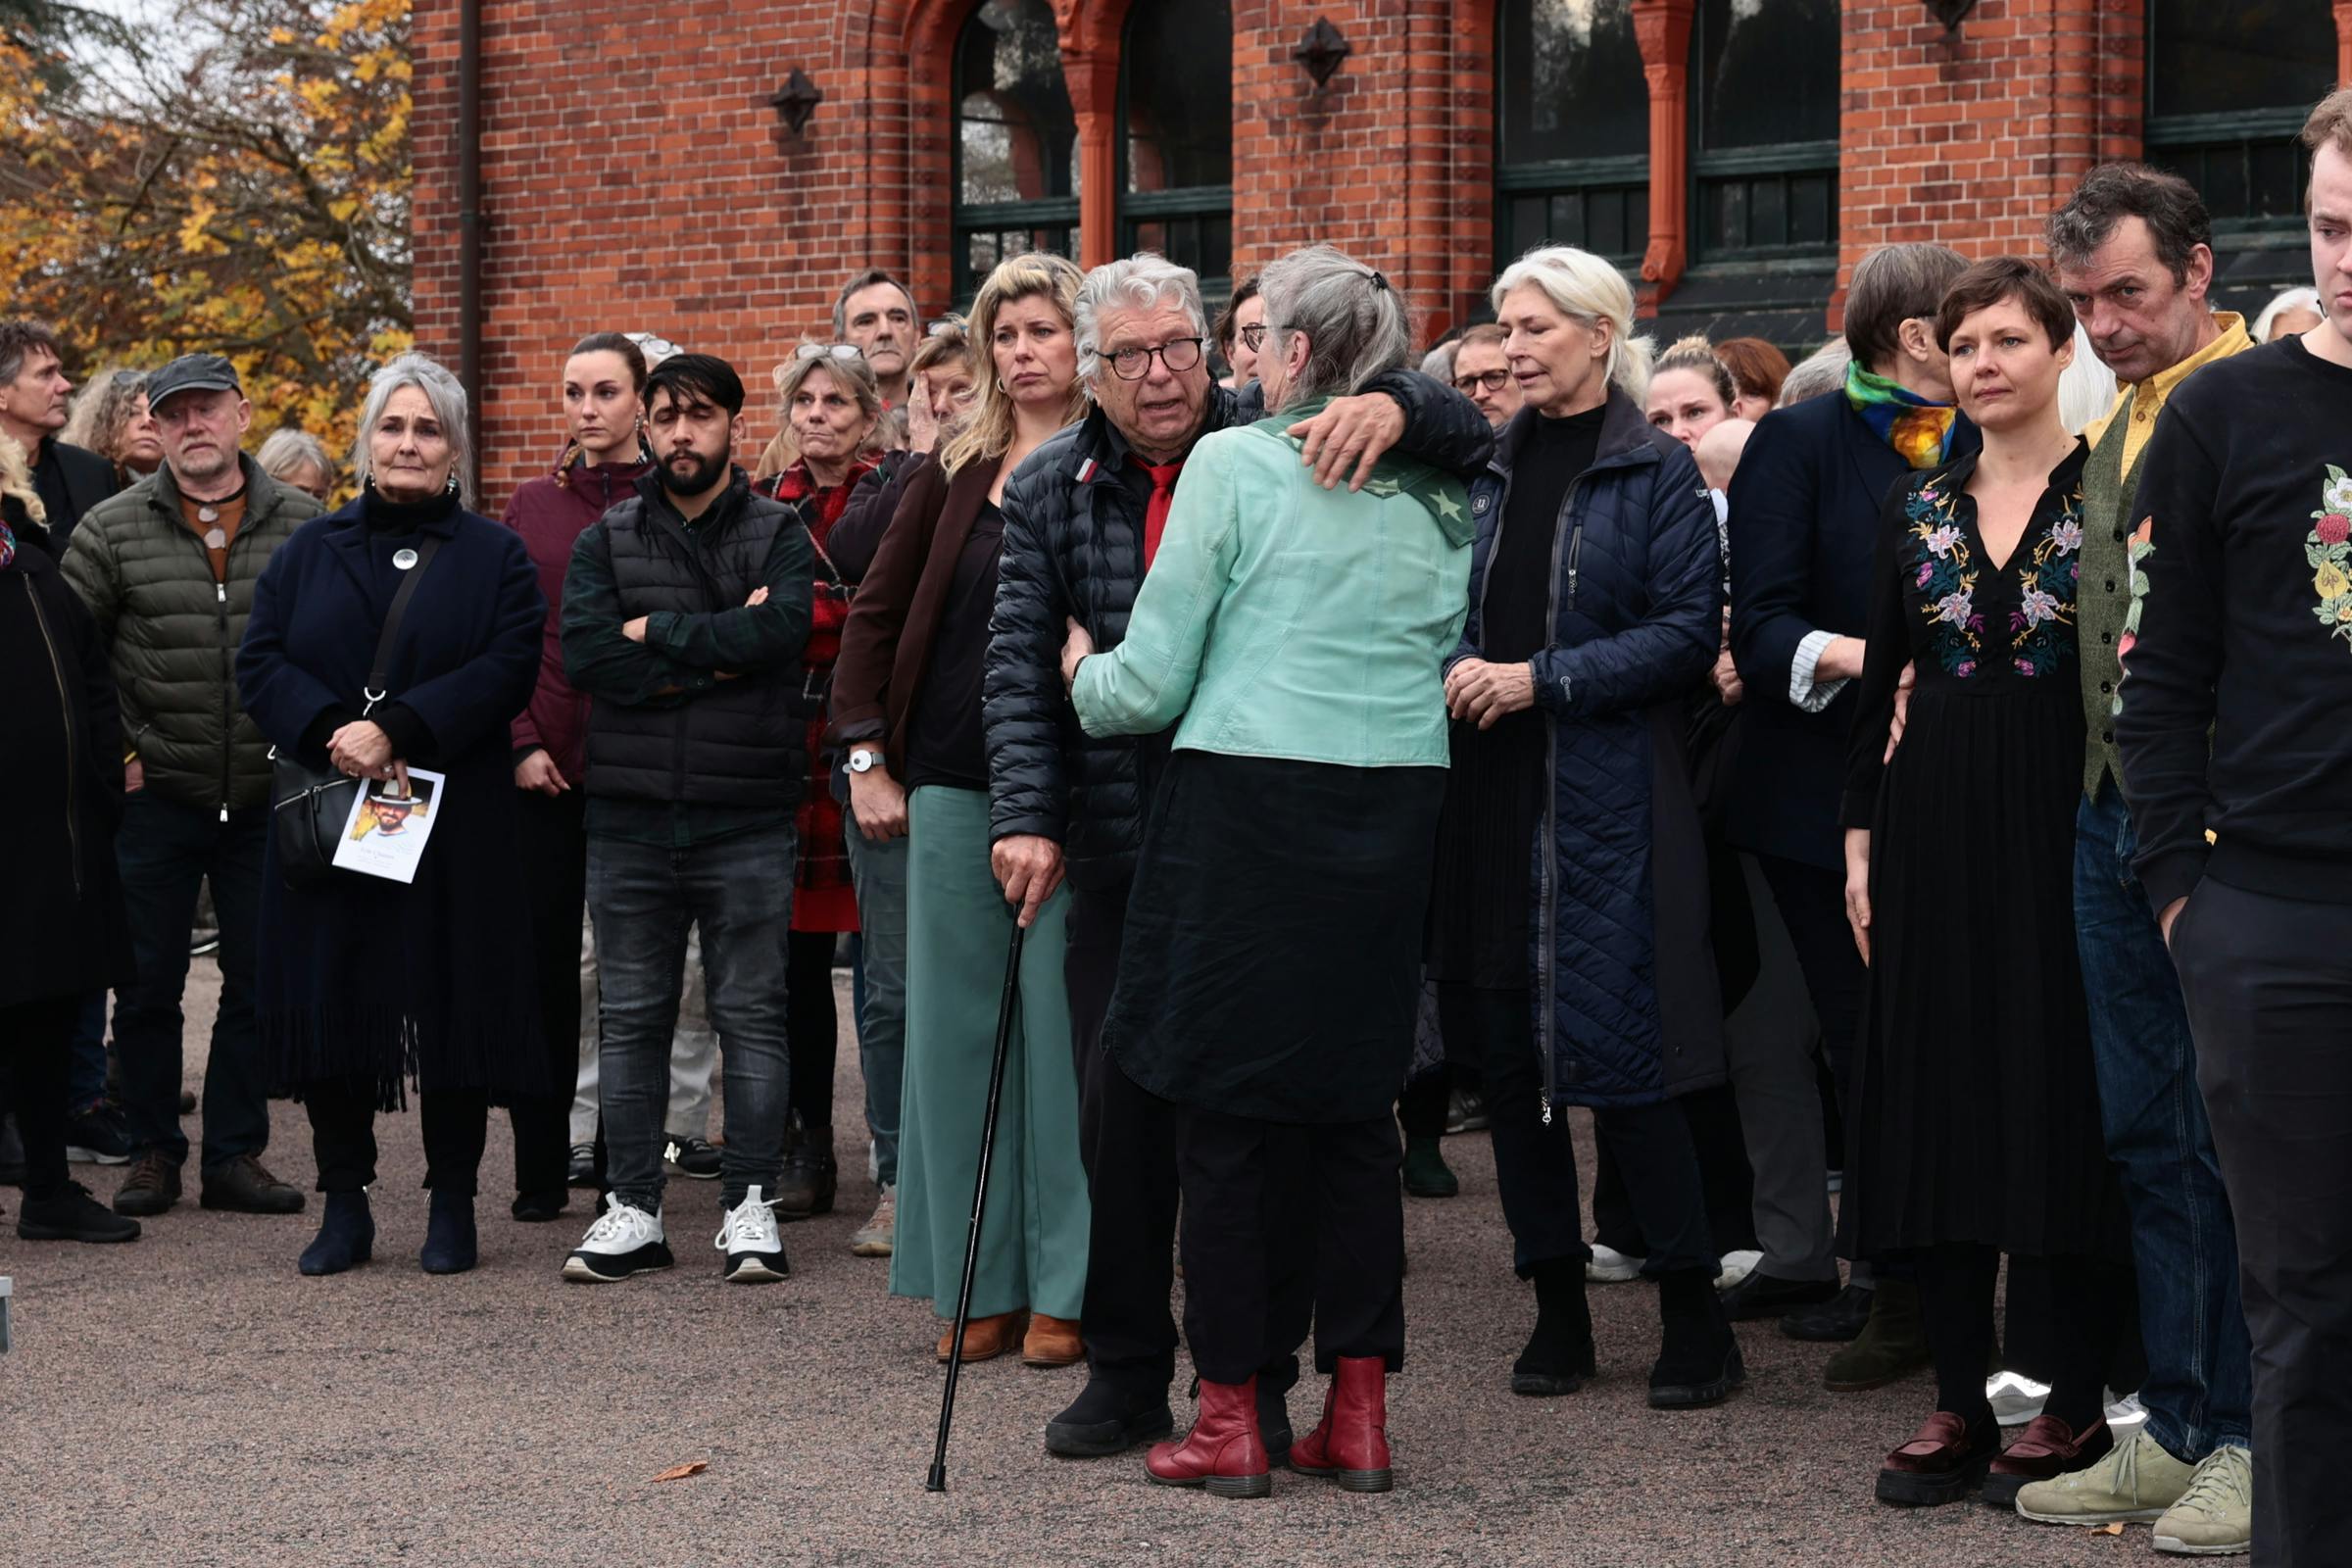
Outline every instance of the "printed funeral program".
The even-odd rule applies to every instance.
[[[370,781],[356,799],[331,863],[336,867],[411,884],[445,800],[444,775],[411,767],[405,791],[397,780]]]

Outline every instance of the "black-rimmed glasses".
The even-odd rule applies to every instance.
[[[1205,340],[1198,336],[1173,339],[1155,347],[1134,347],[1122,348],[1105,355],[1119,378],[1129,380],[1143,379],[1150,373],[1151,361],[1155,354],[1170,373],[1182,373],[1198,367],[1202,361]]]

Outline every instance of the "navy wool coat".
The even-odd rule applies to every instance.
[[[1546,720],[1551,767],[1549,803],[1532,854],[1533,1010],[1549,1102],[1597,1107],[1635,1106],[1725,1081],[1722,1008],[1710,935],[1710,898],[1705,847],[1685,748],[1686,701],[1704,681],[1719,649],[1721,564],[1713,509],[1690,453],[1612,387],[1592,467],[1571,484],[1556,513],[1548,646],[1532,660],[1537,709]],[[1515,459],[1539,416],[1525,409],[1501,434],[1495,458],[1470,492],[1478,528],[1470,579],[1471,612],[1454,662],[1480,653],[1485,577],[1503,521]]]
[[[261,1032],[277,1081],[296,1086],[342,1079],[368,1082],[384,1109],[397,1106],[409,1082],[425,1089],[487,1089],[497,1101],[551,1092],[533,991],[509,725],[534,692],[546,608],[530,559],[518,535],[482,515],[456,510],[423,527],[443,541],[408,606],[387,668],[389,700],[407,706],[425,737],[403,760],[447,774],[431,836],[413,885],[338,870],[317,889],[289,890],[278,872],[273,835],[261,906],[258,1004]],[[253,610],[236,666],[243,706],[278,752],[323,767],[321,719],[358,716],[382,622],[397,582],[382,537],[371,538],[358,503],[303,525],[273,556],[256,585]]]

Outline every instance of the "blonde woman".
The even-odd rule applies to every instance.
[[[982,356],[979,402],[966,428],[913,475],[851,610],[834,674],[833,731],[848,748],[854,826],[868,850],[906,840],[906,1054],[892,1292],[931,1298],[941,1319],[952,1318],[977,1157],[997,999],[1013,917],[991,870],[988,770],[981,716],[982,678],[1002,543],[1004,484],[1024,458],[1085,411],[1073,325],[1080,271],[1062,258],[1029,254],[1002,263],[977,294],[970,337]],[[1038,907],[1024,946],[1016,1035],[1006,1073],[990,1204],[963,1355],[984,1360],[1019,1345],[1030,1365],[1068,1365],[1083,1355],[1077,1323],[1086,1271],[1089,1209],[1078,1147],[1077,1093],[1062,966],[1067,894],[1057,891]],[[942,1359],[952,1351],[952,1328],[937,1347]]]

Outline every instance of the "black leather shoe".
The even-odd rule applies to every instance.
[[[1837,1280],[1796,1281],[1766,1274],[1758,1268],[1733,1287],[1719,1294],[1728,1316],[1735,1322],[1778,1318],[1797,1307],[1824,1303],[1838,1296],[1840,1289]]]
[[[1064,1457],[1099,1457],[1116,1454],[1136,1446],[1173,1436],[1173,1418],[1164,1390],[1143,1392],[1092,1377],[1076,1399],[1046,1425],[1046,1446],[1048,1452]]]
[[[200,1206],[206,1209],[264,1214],[291,1214],[301,1212],[307,1204],[303,1192],[276,1177],[254,1154],[240,1155],[203,1173]]]
[[[1832,1298],[1816,1306],[1788,1312],[1781,1318],[1781,1332],[1788,1338],[1810,1343],[1848,1343],[1858,1338],[1869,1319],[1874,1294],[1873,1289],[1849,1284]]]
[[[96,1201],[79,1183],[69,1182],[64,1189],[46,1198],[25,1197],[21,1205],[16,1230],[21,1239],[31,1241],[69,1241],[97,1244],[135,1241],[142,1231],[136,1220],[121,1216]]]

